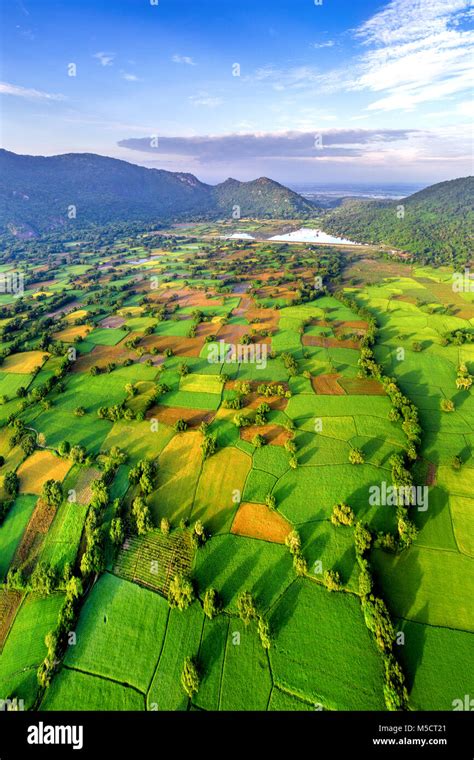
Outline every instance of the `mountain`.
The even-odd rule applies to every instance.
[[[230,178],[214,187],[214,195],[218,208],[223,212],[223,216],[231,216],[233,206],[238,205],[242,216],[270,217],[275,218],[293,218],[315,213],[316,207],[310,202],[295,192],[268,178],[264,177],[248,182],[240,182],[234,179]]]
[[[470,176],[433,185],[401,200],[393,201],[346,201],[338,208],[325,214],[323,226],[326,231],[361,242],[386,244],[413,253],[427,262],[467,262],[472,254],[474,238],[474,177]]]
[[[93,223],[102,224],[119,221],[168,221],[182,218],[231,217],[239,205],[241,216],[278,217],[295,217],[314,213],[315,206],[292,191],[267,178],[246,182],[229,179],[215,187],[201,182],[192,174],[145,168],[120,160],[92,154],[67,154],[50,157],[19,155],[0,149],[0,230],[20,235],[35,235],[73,223],[79,227]]]

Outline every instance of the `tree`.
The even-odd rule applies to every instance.
[[[306,575],[308,571],[306,559],[300,554],[296,555],[296,553],[293,558],[293,566],[295,571],[297,575],[302,577]]]
[[[329,591],[336,591],[340,590],[342,586],[341,581],[340,574],[336,571],[332,570],[328,570],[324,573],[323,580],[326,587]]]
[[[62,490],[61,483],[57,481],[50,479],[45,482],[42,489],[42,498],[49,506],[53,507],[58,508],[61,503],[62,499]]]
[[[5,473],[3,486],[6,494],[9,496],[14,497],[17,495],[19,487],[19,479],[15,471],[9,471]]]
[[[209,619],[214,618],[221,610],[222,604],[219,595],[215,588],[210,588],[206,590],[203,601],[203,608],[204,612]]]
[[[261,615],[258,618],[257,626],[258,634],[260,638],[263,648],[268,650],[271,645],[271,641],[269,624],[264,619]]]
[[[168,595],[168,600],[171,607],[176,607],[182,611],[188,607],[193,601],[195,596],[194,589],[191,580],[182,574],[175,575],[170,584]]]
[[[265,498],[265,504],[272,510],[276,508],[276,500],[274,495],[270,493],[268,493]]]
[[[117,546],[122,544],[125,537],[125,533],[122,519],[119,517],[115,517],[111,520],[110,531],[110,538],[113,544]]]
[[[372,539],[371,534],[366,525],[361,522],[357,522],[354,533],[355,550],[357,555],[362,556],[367,552],[370,547]]]
[[[166,517],[162,517],[160,523],[160,529],[162,534],[166,536],[169,534],[170,530],[170,522],[168,518]]]
[[[296,530],[292,530],[285,538],[285,543],[289,550],[292,555],[298,555],[301,550],[301,538],[299,534]]]
[[[201,444],[201,449],[202,459],[205,460],[214,454],[217,448],[217,437],[215,433],[210,434],[206,433]]]
[[[138,497],[134,499],[132,506],[132,514],[135,520],[136,528],[138,535],[143,535],[153,528],[149,509],[142,497]]]
[[[343,503],[339,503],[334,506],[331,517],[331,523],[336,526],[344,525],[345,526],[350,526],[353,524],[355,517],[353,510],[347,505]]]
[[[261,448],[266,442],[266,440],[264,436],[260,434],[256,434],[253,438],[252,441],[252,445],[253,445],[257,448]]]
[[[193,541],[196,546],[200,546],[205,543],[206,539],[206,535],[204,525],[201,520],[197,520],[194,525],[193,530],[192,537]]]
[[[456,409],[455,408],[453,401],[449,399],[441,399],[440,403],[440,407],[442,411],[447,412],[452,412]]]
[[[184,690],[190,699],[198,692],[200,684],[198,670],[192,658],[186,657],[184,661],[181,677],[181,683]]]
[[[242,591],[239,595],[237,601],[237,606],[239,614],[246,626],[249,622],[257,617],[257,612],[255,603],[251,593],[248,591]]]
[[[175,432],[184,432],[186,431],[188,426],[186,421],[182,418],[181,418],[177,420],[176,421],[173,426]]]
[[[357,448],[351,448],[351,449],[349,453],[349,462],[352,464],[356,465],[363,464],[365,460],[363,454],[361,450]]]

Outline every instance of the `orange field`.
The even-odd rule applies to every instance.
[[[71,462],[64,460],[48,451],[36,451],[22,463],[18,469],[17,473],[20,480],[20,493],[24,493],[40,495],[43,486],[46,481],[51,479],[62,482],[71,466]]]
[[[234,520],[230,531],[234,534],[261,539],[275,543],[284,543],[285,538],[293,527],[277,512],[268,508],[267,505],[245,502],[240,505]]]

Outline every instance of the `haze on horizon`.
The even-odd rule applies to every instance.
[[[471,0],[362,0],[355,5],[347,0],[323,0],[320,6],[312,0],[242,0],[238,3],[213,0],[125,0],[104,4],[91,0],[73,3],[44,0],[5,0],[2,13],[3,43],[1,80],[2,146],[17,153],[49,155],[71,152],[93,152],[156,168],[194,173],[203,181],[215,183],[231,176],[244,181],[264,174],[283,183],[433,183],[473,173],[472,148],[473,100],[472,96],[473,10]]]

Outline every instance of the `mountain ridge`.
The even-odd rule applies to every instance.
[[[143,167],[123,160],[90,153],[71,153],[48,157],[21,155],[0,149],[0,228],[18,234],[35,235],[65,226],[72,219],[76,225],[129,220],[140,221],[179,219],[187,216],[216,217],[224,214],[231,218],[242,216],[259,216],[263,218],[291,218],[308,216],[316,211],[316,206],[293,191],[264,176],[246,183],[230,178],[216,185],[206,184],[190,173]]]

